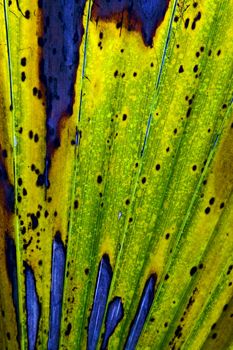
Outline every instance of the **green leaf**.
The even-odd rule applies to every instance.
[[[42,77],[41,62],[46,61],[46,45],[54,45],[48,23],[54,23],[51,18],[45,18],[45,10],[40,4],[28,0],[9,2],[5,0],[0,3],[0,81],[0,201],[0,349],[32,349],[35,340],[37,349],[47,349],[51,331],[52,297],[59,294],[57,281],[63,282],[62,261],[55,270],[55,242],[66,251],[61,320],[58,313],[59,349],[86,349],[90,330],[90,319],[97,287],[101,259],[107,254],[112,271],[112,276],[100,332],[96,330],[98,339],[97,349],[102,349],[102,338],[106,330],[108,306],[115,300],[121,300],[125,312],[108,340],[108,349],[134,349],[126,345],[148,280],[152,275],[157,277],[152,303],[137,344],[136,349],[188,349],[233,349],[232,266],[233,232],[233,119],[232,106],[233,2],[229,0],[170,1],[165,15],[155,32],[152,46],[147,44],[140,19],[125,10],[120,14],[96,18],[96,1],[79,2],[79,12],[74,14],[82,19],[85,34],[73,44],[67,41],[74,25],[74,17],[66,26],[60,19],[72,12],[73,1],[65,2],[63,13],[58,12],[57,31],[64,35],[63,52],[79,50],[78,65],[75,75],[73,109],[70,116],[60,113],[58,127],[59,147],[49,147],[48,125],[49,115],[49,77],[46,85]],[[60,77],[64,78],[64,92],[70,76],[63,77],[62,72],[69,65],[64,59],[59,70],[57,84],[59,93]],[[50,61],[51,83],[56,67],[56,61]],[[51,186],[41,186],[40,180],[45,176]],[[62,5],[51,1],[51,13]],[[47,178],[45,162],[49,155],[51,159]],[[11,210],[12,188],[14,188],[15,208]],[[57,273],[53,286],[52,273]],[[73,60],[70,65],[71,71],[75,65]]]

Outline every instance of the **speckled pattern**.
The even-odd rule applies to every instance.
[[[83,350],[135,350],[233,350],[233,261],[232,257],[233,243],[233,113],[232,109],[233,1],[217,0],[85,0],[18,0],[1,1],[0,13],[0,228],[0,350]]]

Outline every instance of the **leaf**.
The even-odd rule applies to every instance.
[[[0,247],[1,270],[0,275],[0,347],[11,349],[135,349],[232,349],[232,251],[233,245],[232,228],[233,220],[232,199],[233,175],[232,126],[232,47],[233,33],[232,24],[233,2],[220,0],[148,1],[74,1],[40,2],[21,1],[0,2],[1,27],[0,42],[1,115],[0,124],[0,226],[1,230]]]

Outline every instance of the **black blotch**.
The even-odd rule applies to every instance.
[[[193,276],[197,271],[197,267],[195,266],[191,268],[190,272],[190,276]]]
[[[143,177],[141,181],[143,185],[144,184],[146,183],[146,177]]]
[[[26,79],[26,75],[25,72],[22,72],[21,75],[21,80],[23,83]]]
[[[43,174],[39,174],[37,179],[36,184],[38,187],[41,186],[43,186],[45,181],[44,175]]]
[[[30,214],[31,222],[31,226],[32,230],[35,230],[38,226],[38,219],[35,214],[31,213],[33,214]]]
[[[30,18],[30,12],[31,11],[27,10],[25,12],[25,18],[28,19]]]
[[[217,324],[215,323],[211,326],[211,330],[214,330],[215,329]]]
[[[206,207],[205,209],[205,213],[208,215],[210,212],[210,207]]]
[[[25,196],[27,195],[27,191],[24,187],[22,192],[23,194],[23,196]]]
[[[209,200],[209,204],[212,205],[214,204],[215,200],[215,198],[213,197]]]
[[[228,307],[228,304],[225,304],[223,308],[224,313],[227,309]]]
[[[194,19],[191,27],[193,31],[194,29],[195,31],[196,26],[196,22],[200,20],[201,18],[201,13],[200,10]]]
[[[189,117],[191,113],[192,109],[193,108],[189,107],[186,113],[186,118],[190,118]]]
[[[31,243],[33,238],[32,239],[32,235],[27,243],[25,239],[24,241],[25,243],[23,245],[23,249],[26,250]]]
[[[184,69],[182,65],[180,65],[179,69],[179,73],[183,73],[184,71]]]
[[[97,179],[97,183],[100,184],[102,183],[102,176],[100,175],[98,175]]]
[[[184,25],[186,29],[188,28],[190,20],[188,17],[185,21],[185,24]]]
[[[182,327],[179,325],[178,325],[175,331],[175,336],[178,338],[180,338],[182,334],[181,331],[182,331]]]
[[[26,57],[22,57],[24,58],[21,58],[21,64],[22,66],[26,66]]]
[[[29,134],[29,138],[32,139],[33,137],[33,132],[34,131],[30,130],[28,136]]]

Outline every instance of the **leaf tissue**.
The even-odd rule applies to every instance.
[[[233,92],[233,0],[0,0],[0,264],[0,350],[170,350],[233,350]]]

